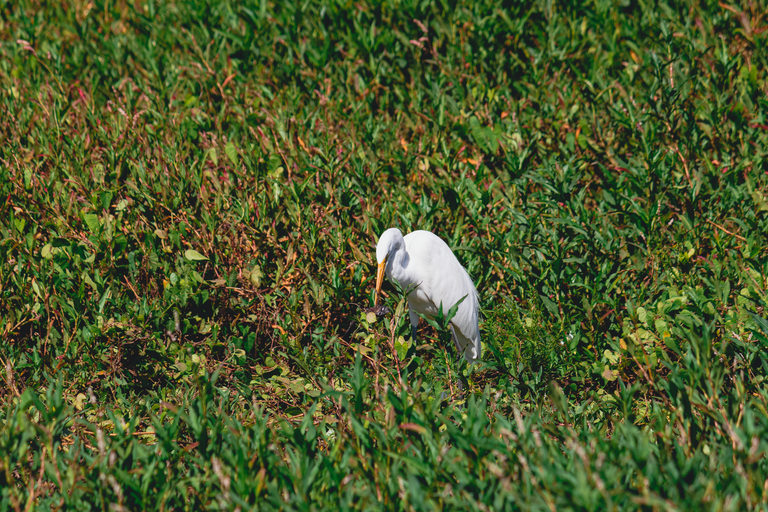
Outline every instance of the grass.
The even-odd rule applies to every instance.
[[[765,509],[768,504],[768,415],[765,377],[768,370],[768,149],[767,20],[761,2],[534,2],[250,2],[0,1],[0,374],[0,510],[65,509],[435,509]],[[362,310],[373,303],[374,249],[377,235],[390,226],[434,231],[446,240],[476,281],[483,309],[484,361],[470,372],[441,330],[423,326],[418,344],[411,340],[401,292],[385,284],[391,315],[375,321]]]

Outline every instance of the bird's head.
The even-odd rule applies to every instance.
[[[396,228],[389,228],[380,237],[376,249],[376,254],[378,266],[376,282],[376,293],[374,306],[378,305],[378,298],[383,281],[388,257],[394,250],[403,244],[403,237],[401,231]]]

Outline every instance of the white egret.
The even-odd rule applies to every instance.
[[[379,239],[376,250],[378,266],[375,301],[377,307],[384,273],[390,281],[396,281],[403,290],[411,290],[408,296],[409,313],[414,340],[419,320],[418,313],[435,318],[441,305],[444,313],[465,296],[451,322],[452,337],[459,353],[463,353],[468,363],[472,364],[481,357],[481,340],[478,323],[479,305],[477,290],[467,272],[444,241],[432,232],[420,230],[411,232],[404,237],[398,228],[390,228],[383,233]]]

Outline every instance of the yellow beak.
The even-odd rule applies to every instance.
[[[378,264],[378,268],[376,282],[376,291],[375,298],[374,307],[378,306],[378,300],[385,272],[386,262],[386,257],[382,262]]]

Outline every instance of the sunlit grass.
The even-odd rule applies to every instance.
[[[759,3],[678,5],[450,3],[88,2],[0,2],[0,375],[0,509],[54,508],[311,508],[466,508],[472,502],[492,509],[765,507],[767,417],[765,392],[768,201],[766,50],[766,19]],[[471,373],[458,358],[445,332],[424,326],[419,344],[412,342],[400,292],[385,284],[390,316],[371,324],[362,310],[373,304],[375,238],[390,226],[431,230],[445,239],[474,279],[481,296],[484,361]]]

